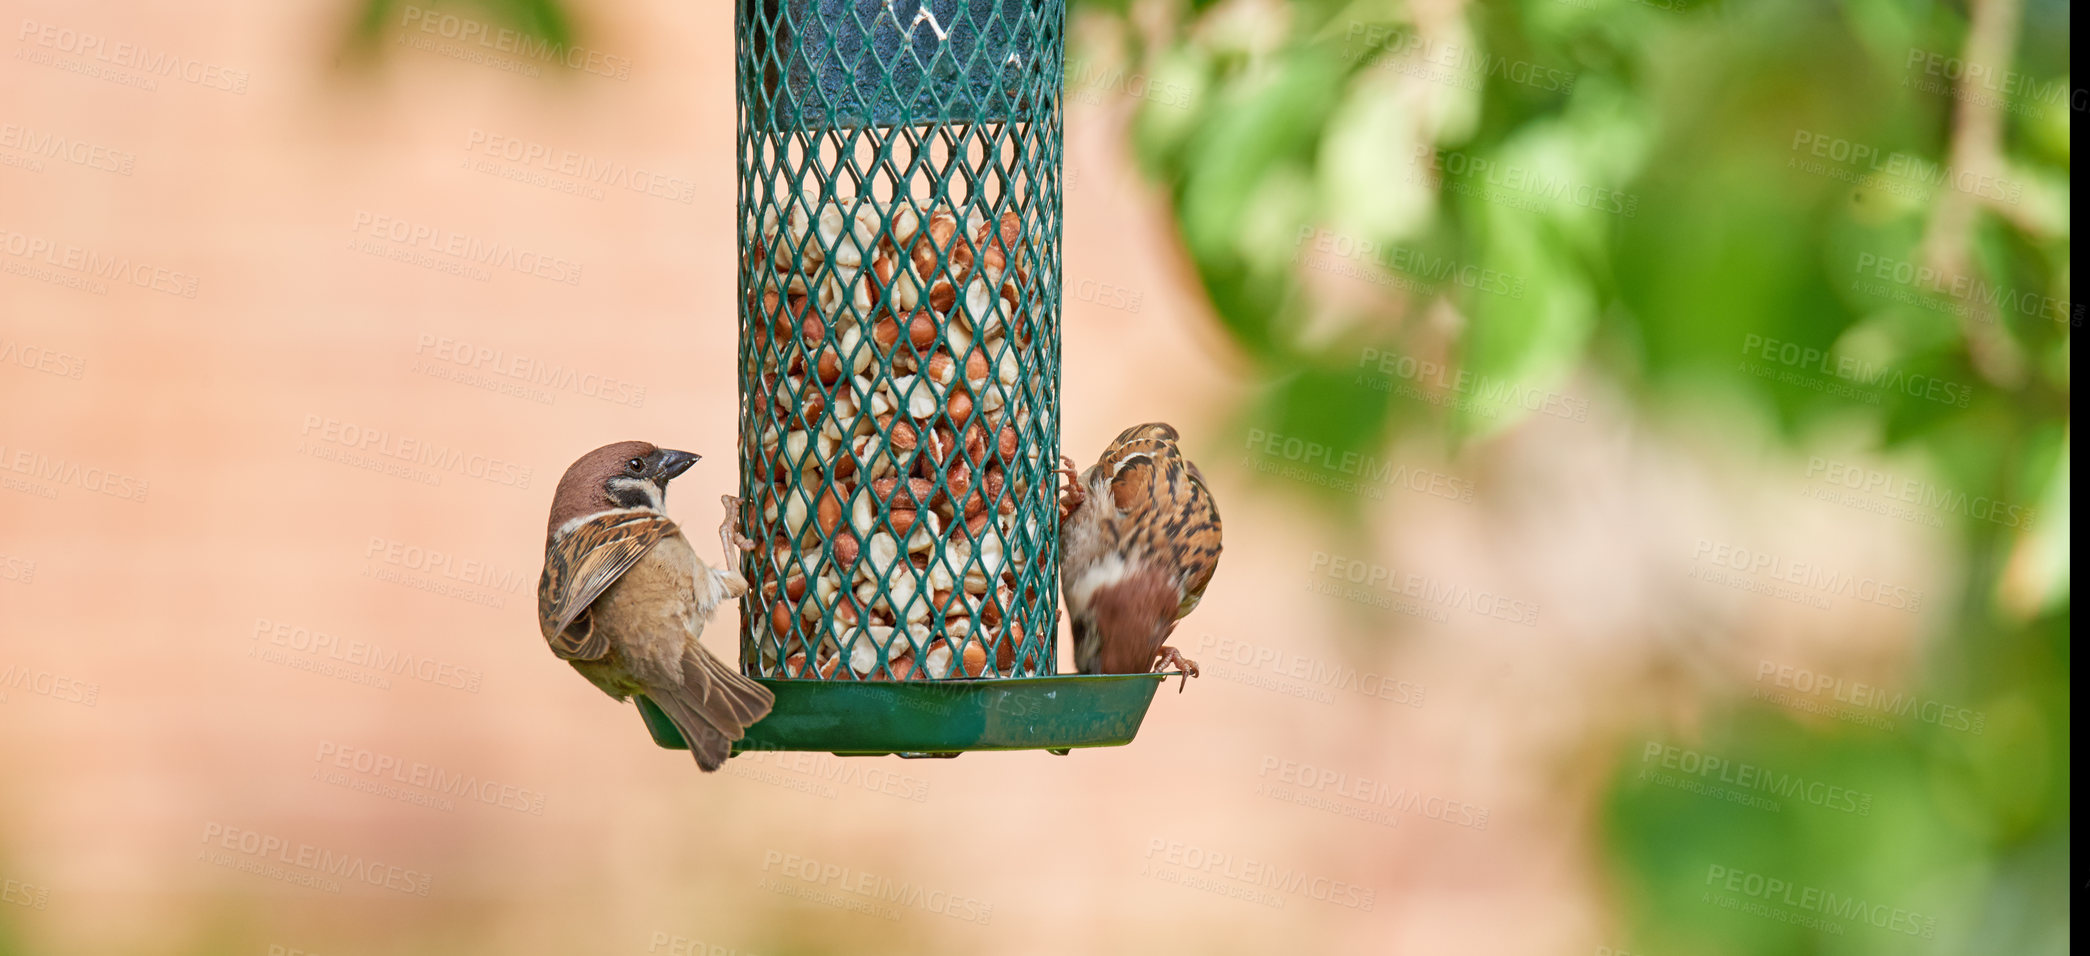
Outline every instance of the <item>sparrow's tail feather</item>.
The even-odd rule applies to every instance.
[[[719,732],[690,706],[688,695],[680,689],[669,689],[647,693],[677,728],[700,768],[706,772],[716,771],[731,754],[732,739]]]
[[[769,713],[775,703],[772,692],[698,646],[682,660],[685,686],[702,692],[706,715],[715,726],[735,739],[744,735],[745,729]]]
[[[716,770],[730,755],[732,742],[745,734],[746,728],[767,714],[774,704],[774,695],[766,688],[744,676],[697,646],[683,657],[683,683],[679,687],[650,689],[648,693],[677,726],[703,771]]]

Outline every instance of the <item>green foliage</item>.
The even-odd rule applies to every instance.
[[[1802,445],[1820,424],[1867,423],[1881,448],[1921,458],[1964,494],[2026,504],[2037,518],[2010,526],[1964,514],[1955,520],[1966,576],[1930,615],[1952,630],[1911,694],[1984,713],[1979,734],[1904,718],[1888,731],[1836,721],[1798,723],[1761,704],[1733,706],[1698,750],[1871,794],[1866,815],[1787,801],[1773,812],[1639,779],[1640,748],[1623,753],[1605,825],[1638,952],[1765,953],[2059,952],[2066,947],[2068,346],[2077,315],[2069,295],[2067,6],[2041,2],[2023,10],[2007,92],[1953,80],[1971,34],[1965,8],[1878,0],[1722,4],[1643,0],[1537,0],[1463,7],[1455,23],[1422,25],[1398,2],[1175,3],[1172,24],[1124,20],[1116,44],[1161,93],[1139,97],[1133,130],[1142,167],[1172,205],[1185,249],[1225,332],[1267,383],[1239,423],[1371,455],[1406,430],[1441,434],[1455,446],[1483,440],[1531,412],[1500,397],[1556,388],[1584,369],[1622,383],[1650,409],[1689,393],[1741,396]],[[1928,938],[1843,919],[1832,929],[1712,900],[1712,865],[1896,906],[1932,919]],[[1508,386],[1466,402],[1429,402],[1352,380],[1359,354],[1443,354],[1478,381]],[[1396,291],[1372,298],[1333,294],[1313,245],[1334,235],[1341,270],[1361,263]],[[1997,135],[1968,139],[1996,156],[1995,168],[1972,168],[1954,146],[1970,101],[2003,96]],[[1507,277],[1522,296],[1466,281],[1414,282],[1416,263]],[[1125,4],[1084,3],[1094,22],[1122,18]]]
[[[418,5],[430,11],[452,13],[512,29],[560,48],[571,45],[575,38],[575,30],[565,4],[557,0],[468,0],[464,4],[442,0],[363,0],[355,12],[346,37],[346,50],[359,60],[368,61],[374,59],[389,31],[402,21],[401,13],[408,5]]]

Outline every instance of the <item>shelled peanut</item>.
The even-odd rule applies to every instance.
[[[765,541],[751,574],[766,612],[761,674],[872,680],[1009,676],[1025,634],[1008,547],[1030,476],[1051,476],[1042,448],[1019,437],[1044,431],[1032,399],[1044,386],[1018,355],[1033,342],[1038,316],[1019,216],[1011,210],[997,216],[843,198],[793,205],[785,216],[751,224],[753,258],[756,374],[750,456],[766,470],[756,500]],[[1023,537],[1039,539],[1035,516]]]

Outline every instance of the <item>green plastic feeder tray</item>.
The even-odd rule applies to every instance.
[[[1161,682],[1172,674],[1092,675],[921,682],[842,682],[815,680],[759,679],[777,695],[775,709],[735,744],[734,751],[826,751],[842,756],[956,757],[962,751],[1046,749],[1063,755],[1073,748],[1120,746],[1132,741]],[[671,749],[688,748],[677,729],[650,700],[637,698],[646,726],[659,746]]]

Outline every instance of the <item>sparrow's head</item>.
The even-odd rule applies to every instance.
[[[610,508],[642,508],[664,512],[667,483],[687,471],[701,456],[687,452],[659,448],[647,442],[629,441],[605,445],[582,456],[569,467],[558,484],[551,511],[550,528],[554,531],[569,520],[594,514]]]

